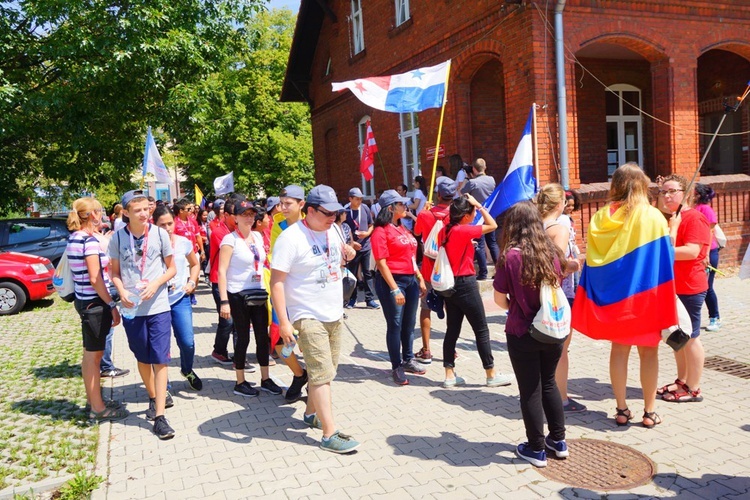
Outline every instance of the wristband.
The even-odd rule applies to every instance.
[[[115,301],[113,300],[109,302],[108,305],[110,308],[111,309],[115,309],[116,305]]]
[[[193,289],[194,288],[196,287],[196,283],[192,280],[190,280],[186,283],[192,285]]]
[[[229,305],[229,300],[221,300],[220,303],[220,305]]]
[[[397,289],[391,291],[390,293],[395,296],[400,294],[402,293],[400,289],[397,288]]]

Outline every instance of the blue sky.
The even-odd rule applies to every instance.
[[[300,0],[271,0],[268,5],[268,9],[279,8],[287,8],[296,13],[299,9],[300,4]]]

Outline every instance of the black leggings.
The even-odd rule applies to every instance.
[[[455,347],[460,334],[464,317],[466,317],[474,332],[477,347],[484,369],[490,369],[494,367],[494,360],[491,348],[489,330],[484,307],[475,276],[455,277],[455,293],[450,297],[444,299],[446,314],[446,331],[443,346],[443,367],[454,367]]]
[[[249,344],[249,331],[251,322],[253,327],[256,341],[256,354],[259,365],[263,367],[268,366],[269,362],[268,310],[266,304],[258,306],[247,306],[244,298],[239,294],[228,292],[228,297],[231,315],[237,332],[237,340],[234,355],[234,367],[238,370],[244,370],[247,351]]]

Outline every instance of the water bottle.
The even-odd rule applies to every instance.
[[[136,315],[138,308],[142,301],[142,300],[139,294],[136,290],[128,290],[129,294],[129,300],[134,304],[133,307],[125,307],[121,301],[120,304],[120,313],[123,318],[128,319],[133,319]]]
[[[296,330],[295,329],[293,333],[295,341],[287,345],[285,344],[281,351],[281,356],[286,359],[287,358],[293,353],[294,348],[296,345],[296,340],[298,337],[298,331]]]

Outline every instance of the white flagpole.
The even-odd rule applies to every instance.
[[[537,107],[536,103],[532,103],[532,111],[533,145],[533,162],[535,171],[535,175],[537,182],[537,187],[540,183],[539,172],[538,151],[537,128],[537,112],[536,114]]]

